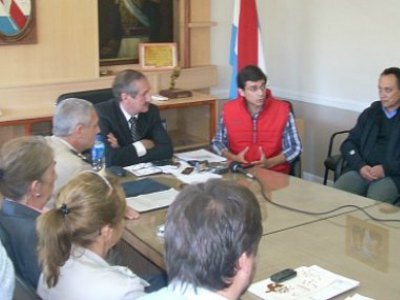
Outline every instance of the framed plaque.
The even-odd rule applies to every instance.
[[[139,46],[139,60],[140,64],[143,69],[172,69],[177,66],[177,50],[176,43],[141,43]]]

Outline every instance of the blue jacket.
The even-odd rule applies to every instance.
[[[0,212],[0,223],[3,228],[8,234],[9,239],[11,246],[7,249],[12,251],[10,256],[13,260],[15,270],[25,282],[31,285],[36,290],[41,270],[40,271],[37,255],[37,245],[36,224],[36,220],[40,213],[30,208],[15,201],[9,200],[3,200]]]

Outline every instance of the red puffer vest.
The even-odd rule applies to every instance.
[[[238,153],[248,146],[250,150],[245,154],[245,159],[250,162],[256,161],[260,159],[259,146],[261,146],[267,158],[275,156],[282,152],[282,136],[287,122],[290,109],[289,105],[285,102],[273,98],[269,90],[267,90],[266,100],[264,108],[260,113],[258,119],[254,125],[250,114],[246,106],[246,101],[242,96],[225,104],[223,110],[224,122],[227,129],[227,134],[230,151],[235,154]],[[288,163],[284,163],[271,168],[272,170],[284,173],[289,173],[290,168]]]

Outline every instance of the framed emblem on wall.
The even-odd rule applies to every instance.
[[[35,18],[35,0],[0,0],[0,44],[4,45],[9,44],[28,44],[37,42]]]

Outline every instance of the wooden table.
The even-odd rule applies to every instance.
[[[293,177],[277,173],[263,169],[257,168],[252,171],[263,184],[267,195],[275,202],[296,208],[315,212],[320,211],[327,211],[342,205],[352,204],[364,207],[368,207],[374,205],[375,201],[347,193],[328,187]],[[265,201],[261,194],[261,190],[258,183],[239,174],[226,174],[225,179],[236,181],[248,187],[256,194],[260,204],[263,220],[263,235],[272,235],[278,232],[284,231],[301,226],[305,224],[317,222],[320,220],[349,212],[355,209],[351,207],[326,215],[312,215],[304,214],[283,209],[275,206]],[[123,235],[123,239],[143,255],[164,270],[165,266],[163,259],[163,240],[156,236],[156,227],[164,223],[165,219],[166,209],[163,209],[142,214],[140,220],[130,221],[126,222],[126,227]],[[156,179],[176,188],[179,188],[180,183],[175,178],[166,176],[157,176]]]
[[[400,295],[400,285],[397,281],[400,277],[400,223],[386,223],[373,221],[358,210],[328,219],[308,224],[262,237],[259,248],[257,260],[257,268],[255,281],[265,279],[275,272],[288,267],[295,268],[302,266],[318,265],[326,269],[361,282],[359,287],[335,298],[336,299],[344,299],[348,296],[358,293],[364,296],[379,300],[389,300],[398,299]],[[366,208],[366,211],[376,217],[387,219],[395,219],[400,220],[400,213],[399,208],[392,207],[394,212],[384,214],[380,203],[372,207]],[[259,299],[247,292],[243,299]]]

